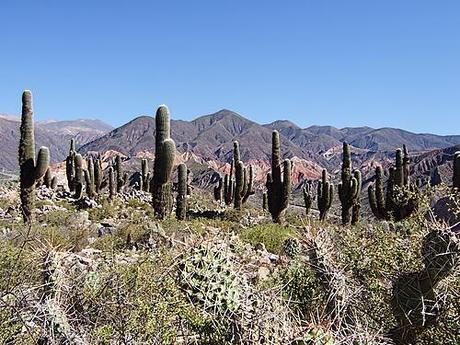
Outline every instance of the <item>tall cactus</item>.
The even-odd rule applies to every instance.
[[[94,173],[95,169],[94,168],[94,163],[92,158],[91,157],[87,159],[87,168],[84,172],[85,181],[86,185],[86,192],[88,196],[88,197],[92,198],[95,196],[96,192],[95,192]]]
[[[20,131],[20,137],[18,157],[20,172],[20,194],[22,214],[25,222],[31,222],[35,196],[35,183],[44,177],[49,165],[49,149],[46,147],[41,147],[35,160],[35,148],[34,131],[33,114],[32,95],[30,91],[26,90],[22,96],[22,111]]]
[[[114,199],[116,192],[115,179],[115,175],[114,170],[112,166],[110,166],[109,169],[108,183],[109,193],[109,201],[111,201]]]
[[[453,187],[458,189],[459,191],[460,189],[460,151],[456,151],[458,152],[455,152],[453,160]]]
[[[368,188],[369,201],[371,209],[377,219],[392,219],[399,221],[408,217],[418,208],[418,191],[416,186],[410,183],[409,159],[407,149],[404,145],[403,150],[397,148],[396,152],[395,165],[389,169],[389,177],[386,184],[386,191],[384,190],[383,171],[381,167],[376,167],[376,172],[375,183]]]
[[[115,163],[116,181],[116,189],[117,193],[121,193],[125,184],[126,184],[127,180],[127,174],[123,172],[121,157],[120,155],[117,155],[115,159]]]
[[[75,194],[74,197],[75,199],[79,199],[82,197],[83,187],[83,159],[81,155],[82,154],[75,154],[74,157],[75,174],[74,181]]]
[[[272,149],[271,172],[267,174],[267,181],[266,181],[268,209],[274,222],[281,223],[283,214],[288,207],[291,191],[291,161],[287,159],[281,163],[280,138],[278,131],[274,130],[272,134]]]
[[[308,215],[311,209],[313,201],[312,188],[311,181],[306,181],[305,180],[303,190],[302,188],[303,194],[305,207],[306,215]]]
[[[220,202],[222,201],[223,195],[223,178],[220,176],[219,175],[218,181],[218,185],[214,187],[214,188],[213,192],[215,201]]]
[[[187,211],[187,166],[182,162],[178,167],[178,193],[176,199],[176,218],[179,220],[185,220]]]
[[[354,173],[354,179],[356,179],[358,188],[357,195],[357,196],[353,205],[352,210],[352,219],[350,223],[355,224],[359,221],[361,205],[360,197],[362,189],[362,176],[360,170],[355,170]]]
[[[140,184],[139,189],[143,191],[148,192],[149,190],[150,178],[150,174],[148,164],[148,160],[146,159],[142,159],[141,164],[141,171]]]
[[[359,198],[361,190],[361,174],[352,171],[352,165],[349,145],[344,142],[343,145],[343,157],[341,177],[341,182],[338,186],[338,193],[342,208],[342,224],[349,224],[352,218],[352,208],[354,211],[353,213],[356,221],[359,213],[357,205],[359,204]]]
[[[171,176],[175,155],[175,143],[170,137],[170,116],[168,108],[165,105],[161,105],[157,110],[155,120],[156,124],[155,143],[155,150],[154,171],[152,187],[152,203],[156,217],[162,219],[170,214],[172,209],[172,197]]]
[[[69,154],[66,159],[66,174],[68,185],[70,192],[74,192],[75,190],[75,156],[76,152],[75,147],[75,139],[72,138],[70,141],[70,145]]]
[[[52,169],[48,168],[45,174],[44,179],[44,184],[46,187],[54,190],[57,186],[57,178],[56,176],[52,176],[51,170]]]
[[[322,175],[322,180],[318,182],[317,193],[317,198],[318,208],[320,212],[320,220],[325,220],[327,213],[332,205],[334,194],[334,185],[330,181],[326,170],[323,168]]]
[[[233,193],[234,205],[235,209],[240,209],[242,205],[248,200],[249,196],[254,195],[253,184],[253,170],[252,166],[246,167],[244,165],[240,158],[239,144],[236,140],[234,143],[233,160],[235,168],[235,181]]]
[[[224,184],[223,188],[225,189],[223,191],[224,195],[224,201],[226,205],[230,205],[233,203],[234,195],[235,182],[233,178],[234,160],[232,160],[229,174],[225,174],[224,179]]]
[[[94,160],[94,179],[95,193],[98,194],[101,192],[102,183],[103,179],[103,174],[102,163],[100,157],[99,157]]]

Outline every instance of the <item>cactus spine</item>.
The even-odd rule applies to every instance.
[[[303,194],[305,207],[306,215],[308,215],[311,209],[312,203],[313,203],[312,186],[310,181],[305,181],[303,189],[302,188]]]
[[[280,139],[279,133],[275,130],[272,134],[272,151],[271,172],[267,174],[267,181],[266,181],[268,208],[274,222],[281,223],[283,212],[288,208],[291,189],[291,161],[287,159],[281,164]]]
[[[328,211],[331,207],[334,195],[334,185],[330,181],[326,170],[323,168],[322,175],[322,180],[318,182],[317,194],[317,198],[318,208],[320,212],[320,220],[325,220]]]
[[[36,182],[44,177],[49,165],[49,149],[46,147],[41,147],[35,160],[35,148],[34,131],[33,114],[32,95],[30,91],[26,90],[22,96],[22,111],[20,131],[20,137],[18,157],[20,172],[20,194],[22,214],[25,222],[32,222],[32,212],[34,204],[35,192],[35,186]]]
[[[175,154],[175,143],[170,137],[170,117],[168,108],[164,105],[161,105],[156,112],[155,154],[154,169],[152,188],[152,204],[157,218],[161,219],[170,214],[172,209],[171,176]]]
[[[70,141],[70,145],[69,154],[66,159],[66,175],[70,192],[74,192],[75,190],[75,153],[76,155],[75,146],[75,139],[72,138]]]
[[[344,142],[343,145],[343,157],[341,177],[341,182],[338,186],[338,191],[339,197],[342,207],[342,224],[349,224],[352,219],[352,209],[353,211],[353,220],[357,221],[359,217],[359,198],[361,190],[361,176],[358,170],[352,173],[352,166],[350,150],[348,144]]]
[[[176,215],[177,219],[181,220],[185,220],[187,211],[187,166],[183,163],[178,166],[178,194],[176,200]]]
[[[459,191],[460,189],[460,151],[456,151],[458,152],[455,152],[453,160],[453,187],[458,189]]]
[[[399,221],[408,217],[417,209],[417,189],[415,185],[411,184],[409,175],[410,171],[409,166],[410,161],[408,155],[407,149],[404,145],[403,150],[397,148],[396,153],[395,165],[389,169],[389,177],[386,186],[386,192],[384,191],[383,170],[380,166],[376,168],[376,182],[368,188],[369,201],[371,209],[377,219],[392,219]]]

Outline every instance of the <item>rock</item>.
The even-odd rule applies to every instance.
[[[257,274],[257,279],[262,281],[268,279],[268,278],[270,274],[270,270],[266,267],[259,267]]]
[[[78,209],[82,209],[95,208],[102,207],[96,201],[85,196],[75,201],[75,203]]]

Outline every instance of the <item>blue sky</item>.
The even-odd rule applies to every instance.
[[[55,1],[1,0],[0,5],[0,113],[19,113],[21,90],[28,88],[34,92],[36,119],[69,119],[79,117],[97,118],[118,126],[141,114],[153,114],[157,105],[164,103],[170,107],[173,118],[189,119],[225,108],[234,110],[258,122],[265,123],[278,119],[289,119],[304,127],[311,125],[398,127],[414,131],[460,135],[460,1],[388,0],[382,1],[360,0],[312,1],[224,0],[202,1],[107,1],[99,0]]]

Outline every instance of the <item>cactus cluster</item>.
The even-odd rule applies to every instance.
[[[396,150],[396,158],[395,165],[389,169],[389,176],[386,185],[386,192],[384,188],[384,176],[382,167],[376,167],[375,183],[368,188],[369,201],[373,214],[379,219],[392,219],[399,221],[408,217],[416,210],[418,205],[417,198],[418,191],[416,186],[410,183],[409,158],[406,146],[403,146],[403,150],[399,149]]]
[[[84,175],[86,187],[86,192],[88,197],[92,198],[101,192],[101,188],[103,176],[101,159],[97,158],[94,161],[91,157],[87,159],[87,169],[84,170]]]
[[[34,129],[33,114],[32,95],[30,91],[26,90],[22,96],[22,112],[20,130],[20,137],[18,157],[20,172],[20,194],[22,215],[25,222],[32,222],[32,212],[34,207],[35,191],[35,184],[43,178],[48,169],[50,158],[48,147],[41,147],[36,158],[35,155],[35,146]]]
[[[359,220],[360,198],[362,181],[361,174],[359,170],[352,171],[352,166],[350,149],[348,144],[344,142],[343,145],[343,158],[341,174],[341,182],[338,186],[338,193],[342,208],[342,224],[349,224],[351,220],[353,225]]]
[[[392,337],[396,343],[405,343],[409,340],[415,340],[416,330],[421,328],[425,328],[433,324],[439,315],[442,308],[442,297],[437,295],[434,290],[438,284],[458,267],[460,260],[460,240],[452,229],[445,229],[441,230],[434,230],[427,234],[423,240],[421,252],[424,266],[421,270],[404,274],[399,277],[393,284],[392,305],[394,315],[398,323],[398,327],[391,332]]]
[[[320,213],[320,220],[325,220],[328,212],[332,204],[334,196],[334,185],[330,182],[328,174],[325,168],[322,171],[322,179],[318,182],[317,191],[317,201],[318,209]]]
[[[458,151],[454,153],[453,162],[453,187],[458,189],[459,191],[460,189],[460,151]]]
[[[227,253],[216,245],[212,244],[207,245],[203,244],[199,246],[192,248],[180,265],[180,278],[188,293],[189,297],[202,303],[206,309],[213,310],[218,310],[224,313],[229,312],[236,312],[240,306],[244,290],[242,288],[242,280],[239,275],[234,269],[232,261]]]
[[[214,199],[219,202],[223,200],[227,206],[233,204],[235,209],[241,209],[242,205],[247,201],[249,197],[255,193],[253,186],[253,165],[246,167],[241,160],[238,140],[233,142],[233,157],[229,174],[225,174],[224,179],[220,176],[218,179],[217,184],[214,188]],[[235,175],[233,178],[233,171]]]
[[[287,159],[281,163],[280,139],[279,132],[275,130],[272,134],[272,147],[271,170],[267,175],[266,185],[267,191],[267,197],[268,209],[274,222],[281,223],[283,214],[288,206],[291,193],[291,161]]]
[[[170,116],[168,108],[164,105],[162,105],[157,109],[155,120],[156,125],[155,142],[155,154],[153,178],[151,189],[152,193],[152,205],[157,218],[162,219],[170,214],[172,210],[172,189],[171,176],[175,155],[175,143],[170,137]]]

